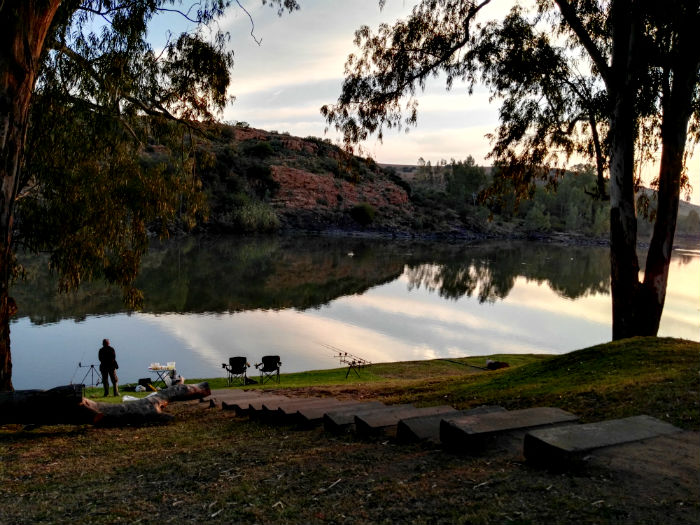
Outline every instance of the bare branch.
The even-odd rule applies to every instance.
[[[260,46],[262,42],[262,39],[258,39],[254,34],[255,26],[254,20],[248,10],[241,4],[239,0],[235,0],[241,10],[247,15],[250,20],[251,24],[251,29],[250,34],[252,38],[256,43],[256,44]]]
[[[571,5],[568,0],[555,0],[563,16],[567,23],[575,33],[584,47],[600,73],[608,89],[611,89],[612,77],[610,68],[602,53],[584,27],[574,8]]]

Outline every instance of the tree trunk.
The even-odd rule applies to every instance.
[[[175,385],[160,391],[154,395],[135,401],[120,403],[100,403],[82,397],[82,385],[67,385],[48,390],[27,390],[11,392],[0,392],[0,424],[23,424],[44,425],[67,424],[92,424],[102,426],[114,426],[137,425],[166,422],[172,419],[171,415],[163,413],[163,409],[171,402],[199,399],[209,396],[211,392],[207,382],[194,385],[186,384]]]
[[[696,2],[694,13],[689,5],[689,13],[683,13],[677,39],[673,44],[675,58],[668,73],[668,79],[662,102],[662,126],[661,130],[662,150],[659,177],[657,216],[647,258],[643,287],[644,312],[643,327],[652,335],[656,335],[665,301],[670,261],[678,213],[684,155],[687,138],[688,125],[692,112],[693,93],[697,82],[700,65],[700,38],[694,37],[700,17],[697,12],[698,7]]]
[[[612,11],[613,30],[612,85],[607,85],[613,107],[610,122],[612,141],[610,160],[610,244],[613,340],[620,339],[636,335],[639,328],[638,313],[639,265],[636,251],[637,229],[634,192],[634,151],[637,134],[634,102],[637,89],[637,82],[634,62],[637,50],[637,39],[635,33],[637,25],[630,3],[618,1],[613,4]]]
[[[0,391],[12,391],[12,364],[11,360],[9,319],[13,312],[14,305],[9,296],[9,284],[13,266],[12,234],[14,206],[18,188],[20,170],[28,123],[30,103],[40,65],[45,40],[61,0],[6,0],[0,3],[0,19],[2,23],[0,34],[0,327]]]
[[[23,390],[11,392],[0,392],[0,424],[40,424],[44,425],[97,423],[101,417],[99,413],[85,404],[82,394],[82,385],[66,385],[47,390]]]

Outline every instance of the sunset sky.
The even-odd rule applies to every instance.
[[[340,92],[346,58],[355,49],[353,42],[354,31],[364,24],[376,29],[381,22],[390,23],[409,14],[416,1],[410,0],[388,0],[383,10],[379,9],[377,0],[300,0],[301,10],[278,17],[275,10],[262,6],[260,0],[241,0],[255,22],[254,35],[263,42],[259,46],[251,36],[251,21],[245,12],[234,5],[219,26],[232,34],[231,47],[236,53],[231,92],[237,99],[224,111],[223,120],[248,122],[253,127],[284,132],[303,137],[311,135],[336,139],[337,135],[331,131],[325,135],[326,125],[318,109],[323,105],[335,102]],[[418,126],[410,128],[408,133],[391,130],[386,133],[382,144],[373,138],[363,145],[366,152],[382,163],[413,164],[421,157],[434,163],[442,159],[463,159],[471,154],[482,165],[489,164],[485,157],[491,148],[486,134],[493,131],[497,124],[497,103],[490,104],[488,92],[480,87],[469,97],[465,87],[456,83],[451,92],[447,92],[442,79],[433,79],[419,98]],[[691,162],[690,171],[692,187],[700,187],[700,154],[696,153]],[[488,7],[488,18],[498,17],[508,11],[513,2],[502,1]],[[172,18],[153,25],[152,38],[156,42],[167,26],[174,24]],[[692,202],[700,205],[700,188],[692,194]],[[645,171],[651,174],[655,170],[651,166]]]

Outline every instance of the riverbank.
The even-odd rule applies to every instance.
[[[421,446],[398,446],[389,441],[362,441],[350,436],[332,436],[320,430],[303,431],[236,418],[231,413],[186,403],[168,408],[178,419],[167,426],[114,429],[63,427],[28,429],[5,427],[0,429],[0,512],[3,524],[58,523],[408,523],[692,523],[700,508],[696,473],[644,471],[597,463],[583,472],[560,474],[537,469],[509,453],[464,458]],[[556,406],[579,414],[585,422],[644,412],[691,431],[699,429],[698,343],[672,339],[643,338],[602,345],[560,356],[499,356],[512,366],[490,373],[445,360],[377,365],[361,371],[361,379],[334,379],[341,370],[288,375],[270,389],[282,389],[286,395],[328,395],[424,405],[449,403],[459,408],[494,403],[510,408],[540,405]],[[661,454],[673,468],[675,450]]]

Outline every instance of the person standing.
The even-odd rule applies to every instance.
[[[110,345],[110,341],[107,339],[103,339],[103,344],[98,353],[98,357],[100,362],[100,369],[104,390],[104,395],[106,398],[109,394],[109,379],[112,380],[114,397],[120,395],[118,388],[118,378],[116,372],[118,368],[115,349]]]

